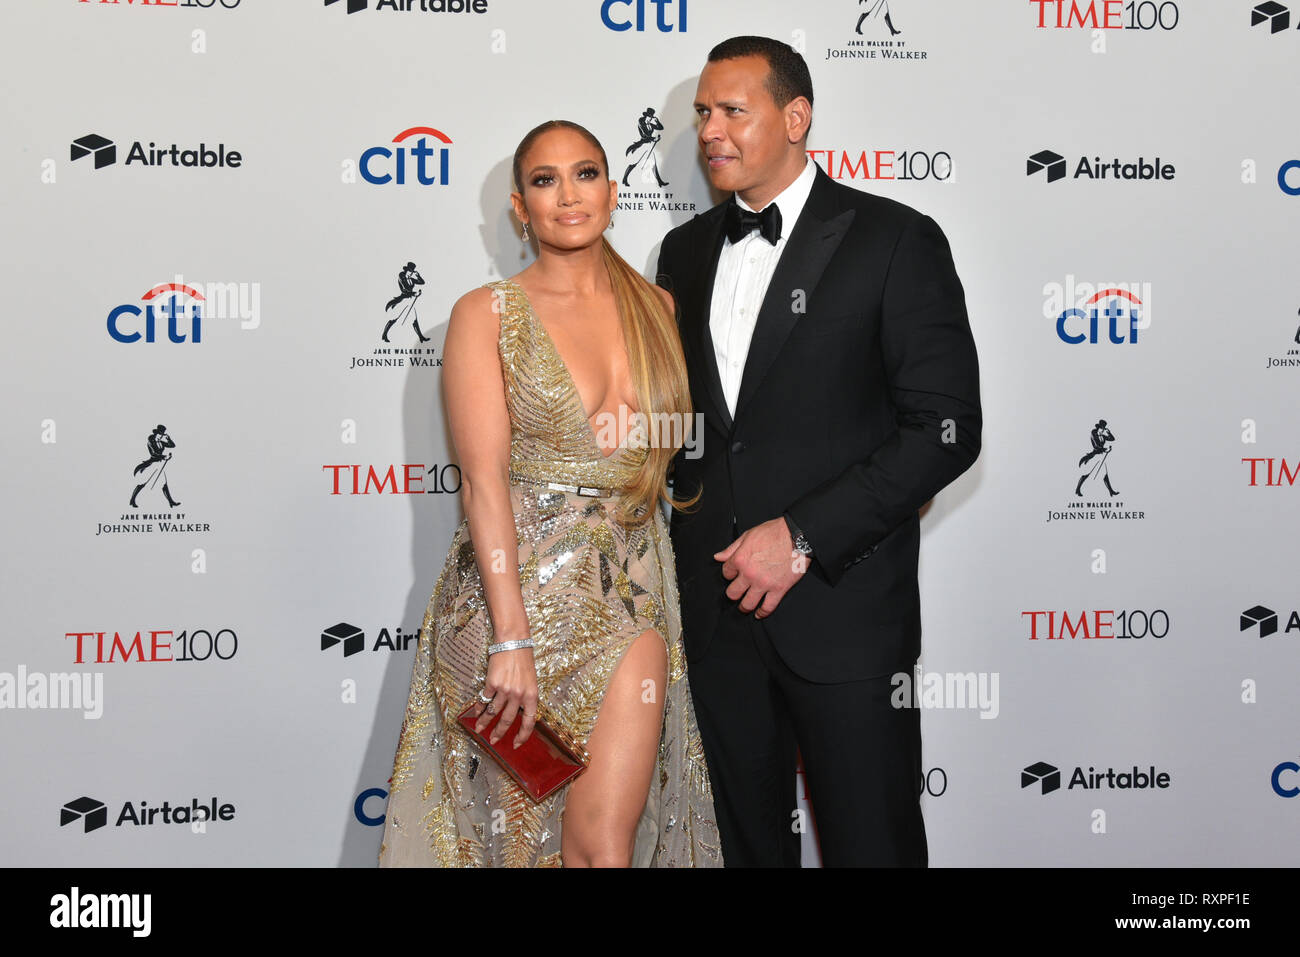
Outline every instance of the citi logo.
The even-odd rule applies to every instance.
[[[1069,344],[1098,343],[1100,319],[1105,319],[1108,331],[1105,340],[1112,344],[1136,344],[1138,340],[1138,330],[1150,324],[1143,322],[1142,301],[1137,295],[1124,289],[1116,287],[1101,290],[1083,302],[1083,308],[1064,309],[1056,319],[1056,331],[1059,339]],[[1103,299],[1107,300],[1105,307],[1099,310],[1098,305]],[[1072,320],[1082,320],[1082,325],[1072,324]],[[1128,306],[1122,305],[1121,300],[1127,301]]]
[[[1158,155],[1150,163],[1140,156],[1136,161],[1123,162],[1117,157],[1108,162],[1098,156],[1090,157],[1081,156],[1075,166],[1072,178],[1107,181],[1173,181],[1177,172],[1172,164],[1162,162]],[[1044,171],[1047,183],[1053,183],[1065,178],[1069,174],[1065,156],[1051,150],[1043,150],[1030,156],[1026,164],[1026,175],[1031,176]]]
[[[354,815],[359,822],[366,826],[380,826],[385,823],[386,811],[386,803],[389,793],[387,789],[379,787],[371,787],[361,792],[354,801]],[[366,808],[367,802],[376,798],[376,803],[371,806],[379,811],[378,815],[371,814]]]
[[[1242,612],[1240,616],[1240,624],[1239,631],[1244,633],[1253,630],[1262,638],[1277,634],[1279,630],[1279,614],[1268,608],[1259,604]],[[1294,631],[1300,631],[1300,612],[1292,611],[1283,634],[1288,635]]]
[[[320,635],[320,650],[325,651],[339,645],[342,646],[343,657],[350,657],[366,650],[366,639],[364,631],[360,628],[345,622],[341,622],[323,630]],[[405,631],[400,626],[391,632],[388,628],[381,628],[371,650],[405,651],[413,641],[418,641],[419,631]]]
[[[1288,781],[1297,780],[1294,776],[1300,775],[1300,765],[1292,761],[1285,761],[1276,766],[1273,770],[1271,777],[1271,784],[1275,793],[1284,798],[1294,798],[1300,795],[1300,787],[1293,784],[1284,784],[1282,776],[1288,774]]]
[[[1294,184],[1290,175],[1292,172],[1300,173],[1300,159],[1293,159],[1285,162],[1280,166],[1277,177],[1278,187],[1286,194],[1290,196],[1300,196],[1300,175],[1296,175]]]
[[[1276,34],[1289,29],[1291,21],[1291,15],[1288,8],[1283,3],[1271,1],[1255,5],[1251,12],[1251,26],[1267,25],[1269,34]]]
[[[1102,772],[1091,766],[1085,771],[1081,766],[1075,768],[1065,789],[1098,790],[1102,789],[1129,790],[1168,789],[1171,785],[1171,775],[1167,772],[1157,772],[1153,765],[1144,770],[1137,766],[1117,771],[1111,767]],[[1026,788],[1036,783],[1040,784],[1040,793],[1044,795],[1061,789],[1061,772],[1057,767],[1044,762],[1037,762],[1021,770],[1021,789]]]
[[[1056,334],[1060,340],[1071,345],[1107,343],[1112,344],[1137,344],[1139,330],[1151,327],[1151,282],[1079,282],[1073,274],[1067,274],[1064,282],[1048,282],[1043,287],[1043,316],[1055,322]]]
[[[391,140],[395,147],[377,146],[366,149],[359,158],[358,168],[363,179],[373,185],[406,185],[408,173],[408,160],[416,181],[420,186],[449,185],[449,150],[452,140],[447,134],[429,126],[417,126],[401,131]]]
[[[651,28],[661,33],[676,32],[687,32],[687,0],[603,0],[600,14],[602,23],[607,29],[617,32],[635,31],[646,32],[648,22]],[[654,5],[653,20],[647,21],[647,7]]]
[[[192,344],[200,344],[202,337],[202,305],[205,301],[203,293],[187,284],[163,283],[148,290],[141,298],[144,308],[132,303],[117,305],[107,314],[107,330],[110,338],[120,343],[129,344],[141,341],[152,343],[157,341],[159,317],[165,319],[167,341],[178,344],[188,341]],[[143,332],[138,321],[143,316]],[[185,313],[188,300],[189,314]],[[184,329],[187,319],[188,330]]]

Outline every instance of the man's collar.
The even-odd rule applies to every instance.
[[[783,236],[787,235],[800,215],[811,191],[818,167],[811,159],[805,155],[805,166],[798,176],[780,193],[770,201],[780,208],[783,225]],[[733,195],[740,208],[760,213],[744,202],[738,193]]]

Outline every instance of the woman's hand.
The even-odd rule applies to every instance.
[[[500,651],[489,657],[486,679],[482,695],[492,697],[491,703],[478,705],[476,731],[480,733],[492,720],[493,715],[500,714],[500,719],[495,726],[489,740],[494,746],[512,726],[519,709],[524,709],[521,726],[513,744],[516,749],[531,736],[535,724],[539,698],[533,653],[531,647],[509,651]]]

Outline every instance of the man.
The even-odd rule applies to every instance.
[[[826,865],[926,865],[928,852],[918,799],[922,780],[919,711],[890,707],[891,675],[911,671],[920,652],[919,508],[973,463],[981,443],[977,357],[948,243],[936,223],[907,206],[835,183],[806,156],[813,96],[806,63],[789,45],[760,37],[736,37],[712,49],[697,88],[698,138],[713,186],[733,196],[668,233],[660,249],[659,282],[675,293],[694,406],[703,416],[702,456],[675,460],[675,495],[703,494],[696,511],[672,517],[690,679],[717,806],[724,858],[729,865],[798,866],[800,842],[795,790],[796,751],[801,753]]]

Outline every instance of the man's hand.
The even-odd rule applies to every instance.
[[[731,583],[725,591],[729,599],[740,600],[739,610],[746,614],[754,611],[756,618],[763,618],[772,613],[786,593],[806,572],[808,559],[794,549],[788,526],[783,518],[778,517],[746,530],[724,550],[714,554],[714,558],[722,562],[722,573]]]

